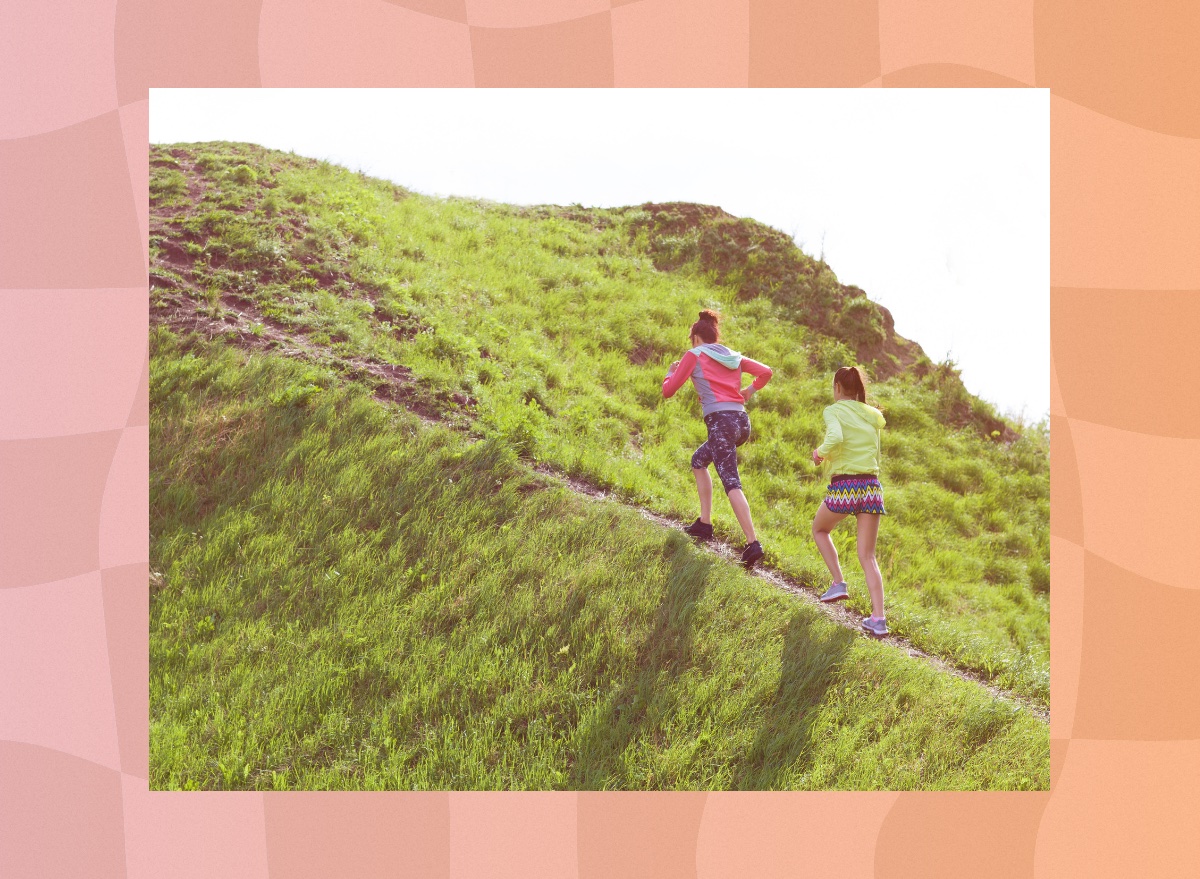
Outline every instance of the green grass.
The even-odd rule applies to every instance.
[[[981,689],[831,623],[824,615],[617,504],[586,499],[532,473],[503,435],[476,438],[420,423],[412,414],[373,401],[368,387],[274,353],[253,354],[157,328],[151,334],[151,643],[151,787],[196,789],[663,788],[1046,789],[1049,781],[1048,726]]]
[[[819,440],[831,369],[878,343],[882,317],[857,288],[840,286],[830,268],[779,242],[779,234],[749,220],[710,219],[690,228],[684,215],[640,209],[523,208],[469,200],[428,198],[332,165],[243,145],[209,144],[173,149],[182,159],[196,161],[204,191],[200,204],[166,223],[170,235],[196,251],[191,281],[204,289],[216,313],[222,291],[254,299],[264,314],[343,354],[370,356],[411,367],[425,386],[475,401],[477,435],[500,439],[520,454],[608,487],[626,499],[684,519],[696,513],[687,458],[705,436],[692,392],[662,404],[658,390],[667,363],[683,353],[687,328],[700,307],[717,305],[725,315],[729,344],[776,368],[776,378],[751,406],[755,435],[742,452],[744,484],[771,563],[814,585],[826,576],[807,531],[825,484],[807,458]],[[879,543],[891,627],[919,646],[1048,705],[1048,439],[1043,426],[1019,426],[1026,435],[1012,444],[991,438],[1000,422],[988,405],[968,395],[954,369],[919,358],[913,366],[872,388],[888,416],[883,475],[890,510]],[[167,148],[155,147],[151,189],[160,207],[180,204],[179,162]],[[858,610],[869,610],[852,549],[852,524],[838,532]],[[723,501],[717,500],[717,532],[733,537],[738,527]],[[888,356],[878,352],[873,371],[895,369]]]

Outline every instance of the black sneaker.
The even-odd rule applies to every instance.
[[[688,534],[698,539],[705,541],[711,540],[714,536],[712,524],[703,523],[698,517],[695,522],[682,529]]]
[[[747,568],[750,568],[765,555],[760,542],[757,540],[746,545],[741,555],[742,561]]]

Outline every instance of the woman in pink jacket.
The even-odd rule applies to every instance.
[[[742,561],[749,567],[762,558],[764,552],[756,536],[747,500],[742,490],[737,464],[736,449],[750,438],[751,426],[744,404],[771,379],[772,369],[737,353],[719,343],[719,315],[713,310],[704,310],[690,329],[690,349],[680,360],[673,363],[662,387],[663,398],[671,398],[690,377],[701,401],[709,438],[693,454],[691,461],[701,508],[701,516],[684,530],[698,538],[709,541],[713,535],[711,516],[713,489],[707,466],[714,464],[747,542],[742,554]],[[740,386],[742,371],[755,376],[753,383],[744,389]]]

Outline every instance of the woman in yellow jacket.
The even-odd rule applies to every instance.
[[[814,464],[828,463],[826,470],[831,476],[826,496],[815,517],[812,528],[813,537],[833,579],[833,584],[819,599],[824,602],[848,599],[848,588],[843,578],[837,552],[829,533],[846,515],[855,514],[857,522],[857,553],[864,572],[871,601],[872,614],[861,621],[862,628],[870,634],[882,636],[888,633],[885,620],[882,576],[875,555],[880,518],[884,513],[883,490],[878,478],[880,470],[880,433],[886,421],[879,410],[866,404],[866,377],[861,367],[841,367],[834,375],[834,403],[824,409],[823,415],[826,426],[824,441],[812,454]]]

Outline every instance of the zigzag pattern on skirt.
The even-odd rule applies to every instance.
[[[877,477],[870,475],[843,475],[834,477],[828,487],[825,504],[831,512],[848,514],[861,513],[886,514],[882,486]]]

